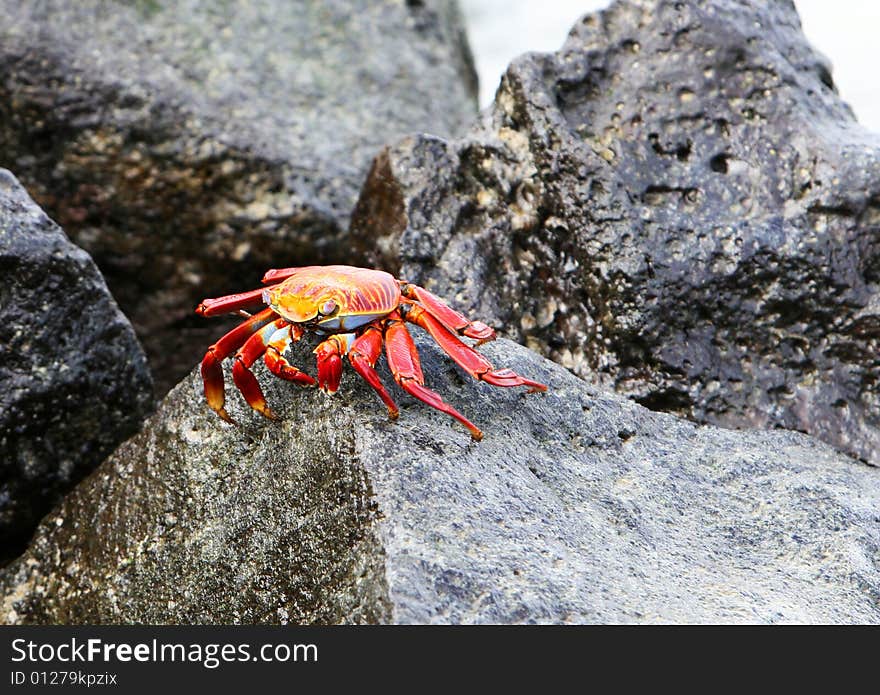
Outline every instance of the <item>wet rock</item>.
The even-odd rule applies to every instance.
[[[370,161],[382,145],[414,130],[453,135],[476,114],[476,79],[455,0],[424,2],[329,0],[321,3],[260,0],[244,3],[58,1],[21,3],[16,0],[0,0],[0,161],[15,170],[37,200],[98,263],[120,305],[133,322],[147,350],[160,394],[182,378],[199,358],[209,332],[191,311],[201,297],[232,292],[259,280],[265,268],[352,258],[346,235],[348,219]]]
[[[465,377],[428,340],[418,340],[428,382],[487,432],[479,444],[449,418],[395,392],[403,409],[398,421],[390,422],[374,393],[347,369],[340,392],[333,398],[257,373],[281,422],[266,422],[230,393],[230,413],[239,426],[223,424],[204,404],[197,374],[178,384],[140,434],[128,441],[45,520],[26,554],[1,574],[0,621],[12,623],[95,622],[371,622],[436,623],[729,621],[880,622],[880,523],[880,472],[799,433],[720,430],[648,410],[620,396],[601,391],[523,347],[501,340],[482,348],[493,361],[550,384],[550,392],[539,396],[477,384]],[[313,356],[302,344],[295,359],[302,364]]]
[[[613,387],[646,406],[725,426],[780,427],[806,431],[862,459],[880,463],[880,294],[880,137],[861,128],[836,92],[827,61],[807,45],[792,2],[633,0],[616,2],[608,10],[579,20],[559,53],[523,55],[509,67],[492,106],[468,135],[453,141],[423,136],[403,140],[376,159],[353,221],[359,243],[381,264],[429,287],[504,328],[504,332],[592,381]]]
[[[70,242],[61,230],[30,198],[10,171],[0,170],[0,394],[0,563],[20,551],[38,522],[63,493],[97,465],[124,439],[134,433],[152,406],[151,383],[145,357],[132,328],[118,308],[90,256]]]

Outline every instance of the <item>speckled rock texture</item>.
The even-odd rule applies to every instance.
[[[123,440],[134,433],[152,407],[151,382],[145,357],[132,328],[118,308],[90,256],[70,242],[60,228],[35,204],[10,171],[0,169],[0,388],[0,563],[20,551],[39,521],[64,492],[98,464]]]
[[[726,426],[804,430],[861,459],[880,464],[880,137],[861,128],[835,90],[828,63],[806,43],[792,2],[623,0],[578,22],[559,53],[523,55],[509,67],[492,106],[468,135],[453,141],[423,136],[409,138],[388,149],[375,162],[352,224],[362,248],[377,262],[483,316],[512,336],[591,381],[609,386],[651,408]]]
[[[467,379],[430,341],[418,338],[428,382],[486,431],[478,444],[452,419],[398,394],[401,417],[392,423],[373,392],[347,367],[340,392],[332,398],[256,372],[281,422],[270,422],[250,411],[238,394],[230,394],[230,413],[239,426],[223,424],[205,405],[196,373],[176,387],[141,433],[127,442],[45,519],[28,551],[0,574],[0,621],[11,623],[395,622],[402,623],[635,622],[880,622],[880,472],[799,433],[721,430],[648,410],[621,396],[601,391],[523,347],[504,340],[480,348],[496,363],[550,384],[546,395],[494,388]],[[294,360],[302,365],[313,357],[302,343]]]
[[[145,345],[161,395],[190,371],[210,335],[191,310],[202,297],[232,292],[259,280],[265,268],[352,259],[346,237],[348,219],[369,164],[382,145],[415,131],[453,136],[476,115],[476,78],[455,0],[404,1],[400,0],[236,0],[220,3],[197,0],[32,0],[0,0],[0,163],[15,171],[37,200],[96,261]]]

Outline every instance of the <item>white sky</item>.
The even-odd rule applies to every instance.
[[[467,20],[469,37],[481,83],[480,104],[485,107],[492,99],[502,73],[512,58],[527,51],[553,51],[561,46],[570,28],[580,15],[608,6],[608,2],[601,0],[460,0]],[[880,34],[880,0],[795,0],[807,36],[816,48],[831,60],[835,82],[841,95],[853,108],[860,123],[880,133],[880,78],[877,71]]]

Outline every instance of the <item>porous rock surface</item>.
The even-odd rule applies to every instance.
[[[726,426],[781,427],[806,431],[857,457],[880,464],[880,137],[860,127],[835,90],[828,62],[806,43],[792,2],[647,0],[621,0],[579,21],[558,53],[524,55],[509,67],[492,106],[469,133],[456,141],[417,135],[392,146],[376,159],[353,220],[355,235],[368,258],[447,297],[583,377],[614,388],[646,406]]]
[[[349,259],[347,221],[369,164],[382,145],[417,130],[450,136],[472,121],[476,111],[476,78],[455,0],[404,2],[400,0],[257,0],[216,3],[196,1],[0,0],[0,163],[14,170],[37,200],[96,261],[146,347],[161,395],[186,375],[213,334],[191,312],[200,298],[249,288],[267,268]]]
[[[69,241],[62,230],[36,205],[10,171],[0,169],[0,384],[0,563],[20,549],[44,514],[72,484],[100,463],[120,443],[134,432],[152,407],[151,381],[145,357],[132,328],[118,308],[91,257]]]
[[[30,549],[0,577],[0,622],[17,623],[438,622],[880,622],[880,472],[799,433],[721,430],[653,412],[615,394],[602,392],[555,364],[505,339],[481,348],[494,362],[550,384],[549,393],[534,395],[477,384],[462,375],[431,342],[418,339],[428,382],[486,431],[479,444],[448,417],[403,397],[400,419],[391,423],[374,393],[347,368],[341,390],[333,399],[256,372],[281,422],[269,422],[249,410],[238,394],[230,394],[230,412],[239,426],[226,425],[205,407],[196,373],[174,388],[154,417],[69,496],[41,526]],[[309,348],[302,345],[295,361],[309,359]]]

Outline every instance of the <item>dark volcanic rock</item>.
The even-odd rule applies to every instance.
[[[880,622],[880,524],[880,470],[858,463],[803,435],[786,432],[740,432],[706,427],[648,410],[620,396],[600,392],[561,367],[503,339],[483,348],[495,363],[548,382],[551,391],[541,396],[494,388],[468,380],[429,341],[419,340],[428,382],[485,430],[486,438],[477,444],[450,418],[403,397],[400,420],[391,423],[372,391],[347,369],[340,392],[333,398],[258,373],[281,422],[270,423],[246,408],[240,395],[230,394],[230,413],[241,426],[227,426],[206,408],[195,373],[174,389],[141,434],[128,441],[45,520],[26,554],[3,572],[0,585],[0,621],[14,623],[93,622],[461,622],[716,621]],[[309,345],[300,345],[296,361],[310,360]]]
[[[369,164],[382,145],[415,130],[452,135],[476,115],[476,80],[455,0],[410,3],[397,0],[253,1],[247,3],[139,2],[0,0],[0,164],[15,170],[40,203],[99,264],[113,292],[146,346],[160,394],[186,375],[212,336],[191,310],[202,297],[236,291],[258,280],[266,268],[318,261],[352,260],[346,237],[348,219]]]
[[[378,248],[380,263],[449,297],[582,376],[612,386],[645,405],[726,426],[781,427],[806,431],[858,457],[880,464],[880,295],[880,138],[860,127],[835,91],[827,62],[807,45],[791,2],[643,0],[617,2],[607,11],[581,19],[558,54],[526,54],[511,65],[483,121],[459,141],[417,136],[399,143],[376,160],[352,223],[363,248]]]
[[[0,388],[0,562],[19,550],[39,520],[69,487],[97,465],[124,439],[135,432],[151,407],[151,383],[145,357],[131,327],[115,303],[89,255],[69,242],[62,230],[45,215],[8,171],[0,169]]]

